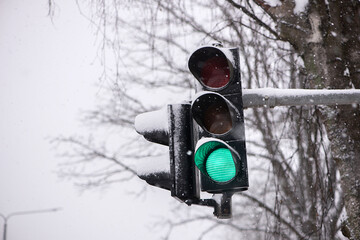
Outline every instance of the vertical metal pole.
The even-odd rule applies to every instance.
[[[7,234],[7,219],[4,219],[4,225],[3,236],[3,240],[6,240]]]
[[[225,192],[224,192],[221,197],[221,201],[220,202],[217,206],[217,212],[216,216],[221,219],[228,219],[232,217],[232,197],[233,193]]]
[[[192,122],[190,112],[191,104],[173,104],[168,106],[169,118],[169,142],[170,164],[170,173],[172,178],[171,195],[176,198],[189,204],[195,199],[198,199],[199,195],[199,191],[197,185],[197,179],[195,176],[195,169],[193,159]]]

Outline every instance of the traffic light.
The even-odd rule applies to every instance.
[[[198,49],[192,53],[189,59],[188,64],[190,71],[199,82],[198,87],[199,90],[195,96],[191,108],[192,116],[196,123],[194,123],[194,134],[197,139],[195,149],[194,162],[201,173],[201,190],[211,193],[231,193],[248,189],[248,181],[245,136],[241,82],[239,65],[239,53],[237,48],[223,48],[215,46],[207,46]]]
[[[198,201],[199,195],[199,191],[193,160],[193,151],[192,128],[190,112],[191,106],[189,103],[184,103],[180,104],[169,104],[167,107],[160,110],[149,112],[138,115],[135,119],[135,129],[140,134],[148,141],[164,145],[169,146],[169,158],[164,162],[159,162],[155,163],[155,158],[151,160],[153,162],[144,163],[138,167],[146,169],[138,172],[138,176],[149,184],[158,187],[171,191],[171,196],[176,198],[180,201],[190,203]],[[156,166],[154,170],[152,166],[161,164],[166,166]]]
[[[248,181],[243,112],[242,93],[239,66],[239,53],[237,48],[223,48],[212,46],[199,48],[191,54],[188,64],[191,72],[199,82],[196,95],[191,103],[171,104],[162,110],[140,114],[135,121],[136,131],[144,136],[149,141],[169,146],[169,160],[163,164],[171,167],[166,171],[148,171],[137,175],[151,185],[170,190],[172,196],[189,205],[195,204],[214,208],[214,215],[220,218],[231,218],[231,198],[234,192],[248,190]],[[220,198],[201,199],[199,193],[200,185],[202,191],[222,194]]]

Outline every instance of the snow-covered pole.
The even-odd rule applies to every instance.
[[[192,122],[190,110],[191,104],[182,103],[182,104],[168,104],[169,140],[170,171],[171,181],[171,196],[182,202],[185,202],[189,204],[199,199],[199,193],[198,182],[194,166],[193,157],[192,134],[192,127],[191,122]]]
[[[243,89],[242,93],[243,105],[244,108],[266,107],[287,106],[319,105],[333,105],[356,104],[360,104],[360,89],[321,90],[309,89],[287,89],[265,88],[261,88],[257,89]]]

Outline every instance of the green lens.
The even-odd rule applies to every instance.
[[[212,179],[217,182],[227,182],[234,178],[236,174],[236,167],[231,153],[229,149],[225,148],[219,148],[212,152],[208,157],[206,161],[206,169],[208,176]]]
[[[194,159],[196,165],[203,174],[206,174],[206,170],[205,163],[210,152],[217,148],[224,146],[219,142],[215,141],[210,141],[201,145],[197,151],[196,151]]]
[[[234,178],[237,174],[235,160],[231,151],[225,144],[219,141],[206,141],[208,142],[200,143],[200,147],[196,150],[194,158],[196,165],[203,174],[206,175],[214,181],[220,183],[224,183],[228,182]]]

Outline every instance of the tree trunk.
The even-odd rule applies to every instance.
[[[309,88],[326,88],[331,89],[360,88],[360,2],[356,0],[339,1],[331,0],[318,0],[311,1],[302,13],[294,14],[293,10],[295,6],[294,2],[289,0],[281,1],[281,5],[273,7],[266,5],[266,1],[258,0],[253,0],[265,10],[276,23],[280,38],[291,43],[303,60],[308,77],[305,86]],[[358,105],[325,107],[320,108],[321,117],[326,129],[331,145],[332,156],[336,162],[341,176],[341,184],[344,194],[345,206],[348,218],[347,222],[350,229],[351,239],[360,239],[360,109]]]

